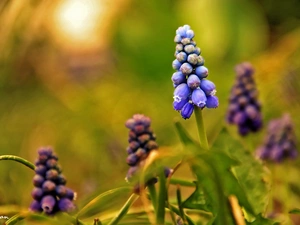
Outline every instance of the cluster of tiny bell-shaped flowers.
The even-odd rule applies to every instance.
[[[52,215],[58,212],[70,212],[75,209],[75,205],[73,204],[76,194],[69,188],[65,187],[66,181],[64,176],[62,175],[60,166],[57,164],[58,158],[50,147],[43,147],[38,150],[38,157],[35,163],[35,175],[33,178],[33,182],[34,188],[31,193],[33,200],[30,206],[30,210],[37,212],[44,212],[45,214]]]
[[[173,68],[177,71],[172,75],[171,79],[175,88],[173,106],[175,110],[180,111],[181,115],[184,119],[190,118],[193,112],[195,106],[203,109],[204,107],[211,108],[216,108],[219,104],[218,99],[215,95],[216,91],[216,87],[214,83],[207,79],[208,73],[208,69],[204,65],[204,58],[202,57],[200,48],[196,46],[196,43],[193,39],[194,35],[194,31],[190,29],[190,25],[185,25],[176,29],[176,35],[174,41],[176,43],[175,59],[172,64]]]
[[[259,130],[262,126],[261,105],[258,100],[258,93],[255,82],[253,76],[254,70],[251,64],[247,62],[239,64],[235,67],[236,75],[236,79],[235,83],[232,88],[229,100],[229,106],[227,112],[227,122],[230,124],[234,124],[238,126],[238,130],[240,135],[244,136],[251,132],[255,132]]]
[[[280,118],[271,120],[268,125],[267,132],[263,145],[256,150],[256,154],[259,158],[263,160],[267,160],[275,162],[280,162],[287,158],[294,158],[297,156],[296,141],[293,124],[289,115],[285,114]]]
[[[142,114],[135,114],[132,118],[128,119],[124,125],[130,130],[128,139],[129,145],[127,148],[128,157],[127,155],[127,163],[130,167],[127,173],[126,179],[129,183],[133,177],[139,170],[143,165],[150,152],[158,149],[158,145],[156,142],[156,137],[151,128],[150,129],[151,122],[150,118]],[[155,176],[146,182],[146,185],[157,182],[157,178]],[[167,178],[172,171],[170,168],[165,168],[165,174]]]

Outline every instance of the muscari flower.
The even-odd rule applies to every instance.
[[[268,125],[267,132],[263,145],[257,149],[256,153],[259,158],[263,160],[268,160],[276,162],[280,162],[287,158],[294,158],[297,156],[296,141],[296,137],[295,137],[293,124],[289,115],[286,114],[281,117],[282,118],[271,120]]]
[[[128,139],[129,145],[127,148],[128,157],[127,155],[127,163],[130,167],[127,173],[125,180],[128,182],[130,182],[134,176],[139,170],[144,163],[146,158],[147,158],[151,151],[158,151],[158,145],[156,142],[156,137],[151,128],[150,129],[151,122],[150,118],[145,116],[141,114],[135,114],[132,118],[128,119],[124,125],[130,130]],[[145,185],[153,184],[157,182],[157,178],[153,177],[148,180]],[[171,174],[172,170],[168,168],[165,168],[165,174],[167,178]],[[134,186],[137,193],[139,185]]]
[[[30,206],[30,210],[37,212],[43,212],[49,215],[52,215],[58,212],[69,212],[75,210],[75,205],[73,204],[76,194],[69,188],[65,187],[66,181],[64,176],[62,175],[60,166],[57,164],[58,158],[54,153],[52,149],[48,147],[44,148],[40,148],[38,151],[38,157],[35,163],[35,175],[33,178],[33,183],[34,187],[31,193],[33,200]]]
[[[235,67],[236,75],[236,79],[235,83],[232,88],[229,100],[229,106],[227,112],[227,122],[230,124],[234,124],[238,126],[239,134],[243,136],[248,134],[250,131],[255,132],[259,130],[262,126],[261,106],[258,100],[258,93],[255,82],[253,76],[254,70],[251,64],[246,62],[240,64]]]
[[[172,64],[173,68],[177,71],[172,75],[171,79],[175,88],[173,106],[175,110],[180,111],[181,115],[184,119],[188,119],[192,114],[195,106],[203,109],[204,107],[211,108],[215,108],[219,106],[218,98],[215,96],[216,90],[215,84],[207,79],[208,73],[208,69],[204,65],[204,60],[201,54],[200,48],[196,46],[196,43],[193,39],[194,35],[194,31],[190,29],[190,25],[185,25],[176,29],[176,35],[174,39],[176,43],[175,59]]]

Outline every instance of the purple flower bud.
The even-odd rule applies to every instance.
[[[55,190],[56,186],[56,185],[53,181],[47,180],[43,183],[42,187],[43,191],[47,193]]]
[[[200,79],[206,78],[208,75],[208,69],[204,66],[198,66],[197,68],[196,66],[195,73]]]
[[[182,83],[186,82],[186,76],[180,71],[176,71],[178,72],[173,73],[172,78],[171,78],[174,84],[178,85]]]
[[[35,187],[32,191],[31,194],[31,196],[34,198],[32,199],[39,200],[40,200],[44,193],[42,189],[40,188]]]
[[[49,180],[56,180],[58,176],[58,171],[54,169],[51,169],[47,171],[46,174],[46,179]]]
[[[187,102],[183,107],[181,111],[181,114],[182,118],[186,119],[190,118],[192,114],[194,109],[194,105],[192,104],[193,103]]]
[[[182,99],[179,101],[175,101],[174,99],[173,104],[173,108],[178,111],[179,109],[180,111],[183,107],[188,101],[188,99]]]
[[[126,160],[128,165],[133,166],[137,164],[139,160],[139,157],[135,154],[134,153],[129,155],[128,156]]]
[[[210,95],[215,95],[216,91],[216,88],[214,83],[209,80],[205,79],[202,79],[201,82],[200,87],[208,97]]]
[[[66,195],[65,197],[71,200],[76,200],[76,193],[73,192],[75,191],[71,190],[73,189],[67,188]]]
[[[185,83],[183,83],[179,85],[175,88],[174,93],[174,100],[178,102],[179,102],[183,99],[187,99],[190,95],[191,91],[187,84]]]
[[[176,59],[175,59],[172,64],[173,69],[178,70],[180,69],[178,68],[180,68],[182,64]]]
[[[45,181],[44,177],[38,174],[36,174],[33,178],[33,183],[35,187],[41,187],[44,181]]]
[[[245,124],[245,123],[247,119],[247,117],[245,113],[241,111],[237,112],[233,118],[233,122],[236,124],[240,125]]]
[[[244,125],[242,125],[238,127],[239,134],[243,136],[247,135],[249,132],[249,128],[246,126]]]
[[[197,106],[201,108],[205,107],[207,99],[205,93],[200,89],[195,89],[192,94],[192,98],[191,98],[193,103]],[[202,81],[201,82],[202,84]],[[200,85],[201,87],[201,84]]]
[[[187,63],[183,63],[180,67],[180,71],[185,75],[188,75],[192,73],[193,69],[194,68],[190,65],[192,64]]]
[[[30,205],[30,208],[29,209],[34,212],[41,212],[42,210],[41,206],[39,201],[35,200],[33,200]]]
[[[61,198],[58,202],[58,207],[60,211],[66,212],[70,212],[74,210],[75,210],[75,206],[71,200],[67,198]]]
[[[180,52],[176,55],[176,59],[181,63],[184,63],[187,59],[187,54],[184,52]]]
[[[200,81],[199,77],[194,74],[192,74],[188,77],[187,82],[188,86],[192,89],[195,89],[199,87],[200,85]]]
[[[47,160],[46,164],[47,168],[55,168],[57,165],[57,160],[52,158],[48,160]]]
[[[57,184],[60,185],[58,184],[62,185],[65,185],[66,183],[66,177],[65,179],[64,175],[60,174],[57,179]]]
[[[126,127],[130,129],[133,129],[135,125],[135,120],[132,118],[131,118],[127,120],[125,124]]]
[[[218,98],[215,96],[207,96],[206,107],[209,108],[217,108],[219,104]]]
[[[247,105],[245,109],[245,112],[249,118],[254,119],[259,115],[259,113],[255,106],[251,105]]]
[[[56,203],[56,202],[55,198],[51,195],[47,195],[43,197],[41,201],[41,207],[45,213],[50,214],[51,214],[53,210]]]

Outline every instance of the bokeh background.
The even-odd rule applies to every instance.
[[[176,28],[188,23],[195,32],[195,40],[202,51],[202,55],[209,70],[209,77],[216,85],[221,107],[215,110],[204,109],[205,124],[210,142],[214,139],[225,122],[225,117],[230,89],[235,77],[234,66],[243,61],[250,61],[256,70],[255,77],[263,107],[263,116],[265,125],[271,119],[280,117],[283,113],[288,112],[295,124],[296,134],[300,138],[300,0],[187,0],[183,1],[175,0],[110,0],[1,0],[0,7],[0,155],[7,154],[17,155],[33,162],[37,156],[37,149],[41,146],[52,146],[57,153],[69,186],[78,192],[78,202],[84,202],[97,193],[126,184],[124,180],[128,167],[126,163],[127,131],[124,125],[125,121],[136,113],[142,113],[152,118],[152,127],[157,136],[157,142],[163,149],[180,148],[179,139],[174,128],[174,119],[180,119],[180,115],[172,108],[173,87],[170,78],[174,71],[171,65],[174,58],[175,44],[173,40]],[[17,209],[26,208],[30,205],[33,172],[21,165],[10,161],[0,161],[0,206],[9,205]],[[240,140],[252,152],[263,142],[264,130]],[[194,118],[182,122],[192,135],[197,137]],[[297,164],[298,160],[294,160],[291,168],[297,189],[300,185]],[[235,128],[229,127],[231,134],[238,138]]]

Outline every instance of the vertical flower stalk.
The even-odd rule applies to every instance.
[[[52,215],[58,212],[69,212],[75,209],[75,205],[73,203],[76,194],[69,188],[65,187],[66,180],[64,176],[62,175],[60,166],[57,164],[58,158],[54,153],[52,149],[48,147],[43,147],[38,150],[38,157],[35,163],[35,175],[33,181],[34,188],[31,193],[33,200],[30,206],[30,210],[37,212],[43,212],[49,215]]]
[[[197,47],[196,43],[193,39],[194,35],[194,31],[190,29],[190,25],[185,25],[176,29],[176,34],[174,41],[176,44],[175,59],[172,64],[173,68],[177,71],[172,75],[171,79],[175,88],[173,105],[174,109],[180,112],[181,116],[185,119],[190,118],[195,108],[196,107],[202,109],[205,107],[210,108],[215,108],[219,105],[218,98],[215,96],[216,88],[214,83],[207,79],[208,73],[208,69],[204,65],[204,59],[201,55],[201,51],[199,47]]]
[[[254,74],[254,70],[251,64],[246,62],[240,64],[235,67],[236,76],[236,80],[231,90],[229,101],[229,106],[227,112],[227,122],[230,124],[235,124],[238,128],[239,134],[243,136],[247,135],[250,132],[255,132],[259,130],[262,126],[261,105],[258,100],[258,93],[254,79],[253,74]]]
[[[267,160],[275,162],[281,162],[288,158],[296,158],[297,154],[296,139],[294,131],[294,127],[290,117],[288,114],[284,114],[281,118],[277,119],[271,120],[268,125],[267,132],[263,145],[257,149],[256,153],[259,158],[263,160]]]
[[[135,114],[132,118],[128,119],[124,125],[130,130],[128,139],[129,145],[127,148],[128,157],[127,155],[127,163],[130,167],[127,173],[126,177],[126,181],[130,182],[134,176],[140,169],[144,164],[146,159],[151,151],[155,151],[158,150],[158,145],[156,142],[156,137],[151,128],[150,129],[151,122],[150,118],[145,116],[141,114]],[[153,184],[157,182],[157,178],[153,177],[146,181],[146,185]],[[173,171],[170,169],[165,167],[165,175],[168,176]],[[136,188],[136,192],[139,192],[138,187],[140,186],[138,185],[134,188]]]

